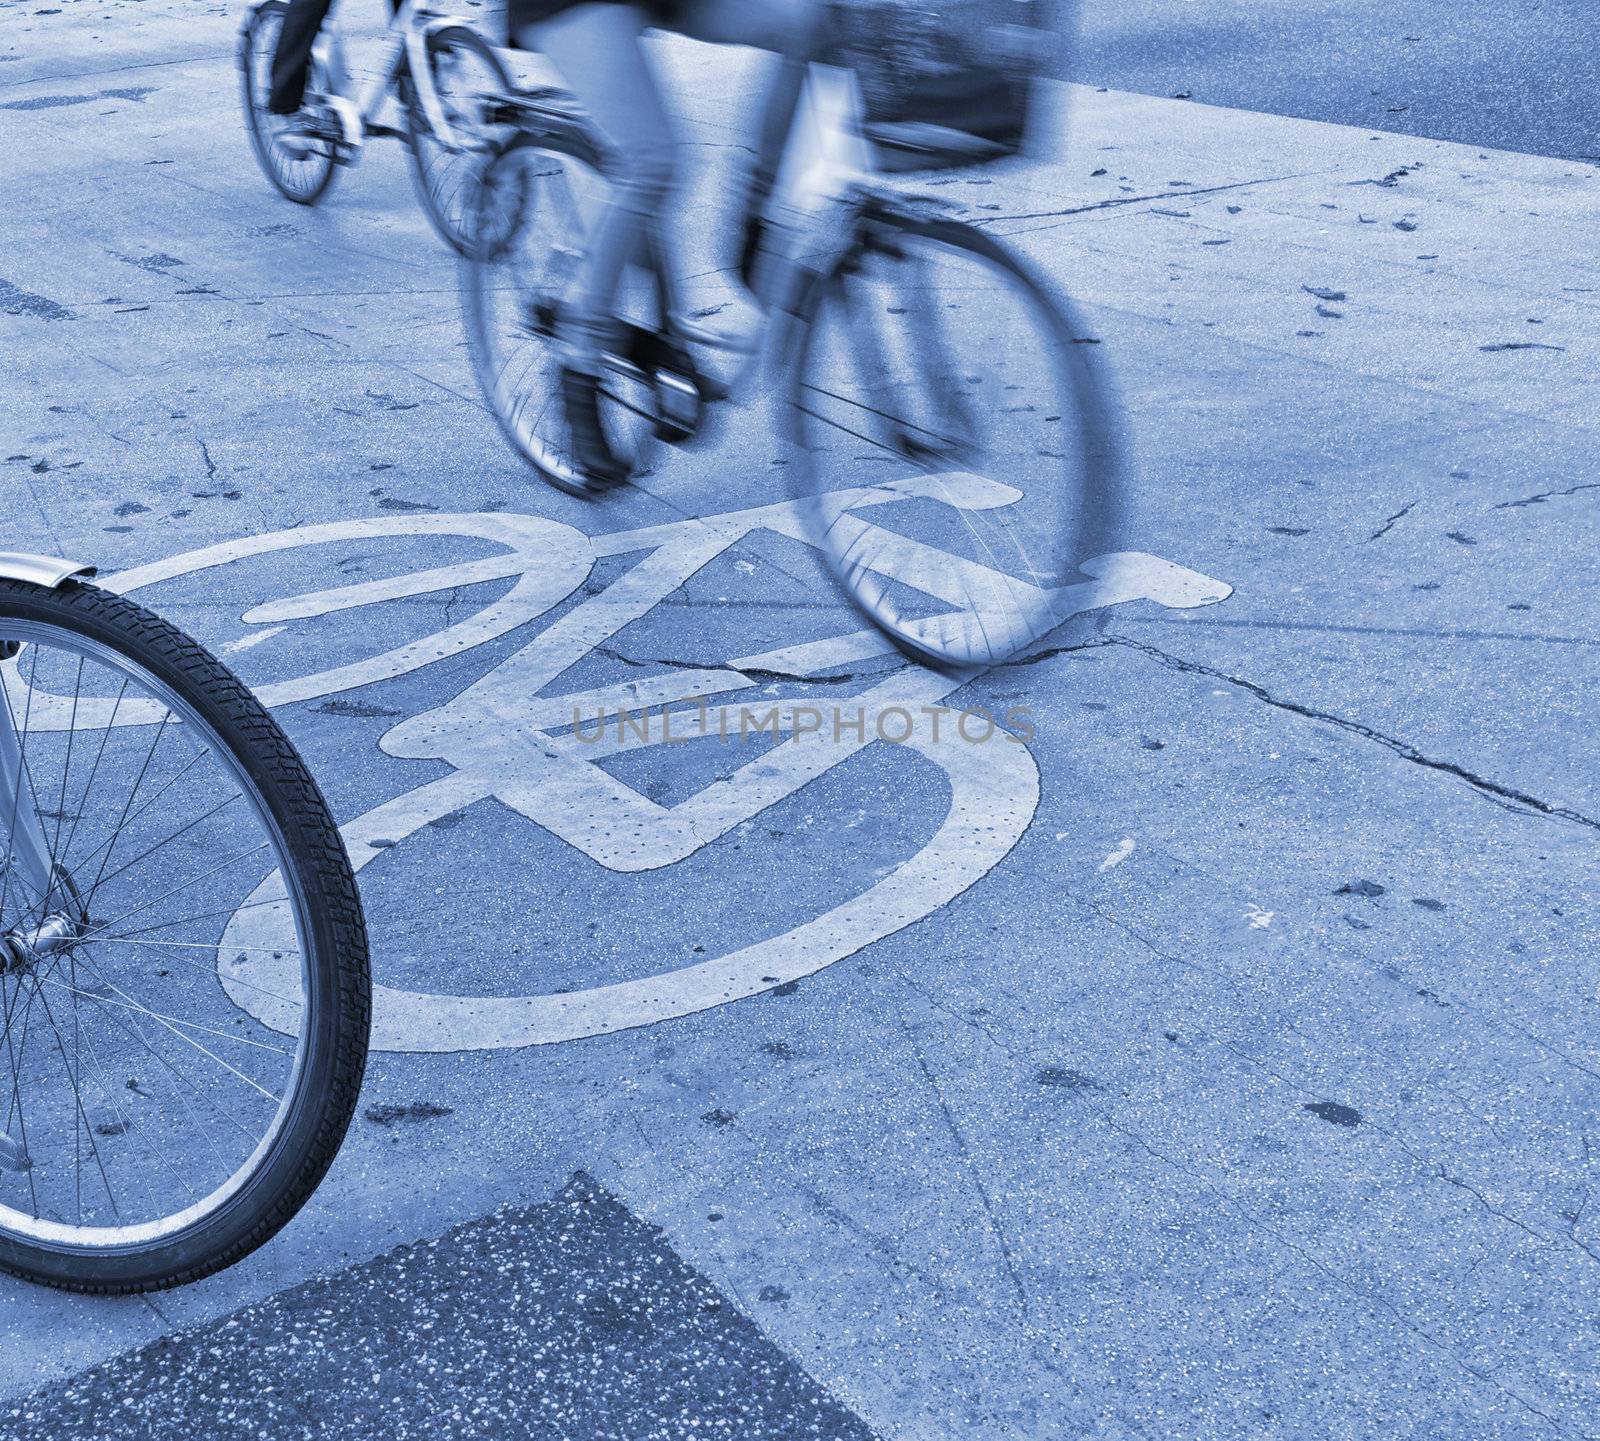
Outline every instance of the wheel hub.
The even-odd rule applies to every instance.
[[[15,928],[0,935],[0,974],[33,973],[46,958],[71,945],[81,933],[82,927],[74,918],[62,913],[54,913],[35,927]]]

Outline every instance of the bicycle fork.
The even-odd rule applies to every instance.
[[[0,690],[0,899],[13,896],[18,904],[6,906],[0,924],[0,975],[32,969],[42,960],[72,943],[82,932],[85,922],[78,914],[66,875],[54,864],[28,771],[25,739],[18,735],[10,703]]]

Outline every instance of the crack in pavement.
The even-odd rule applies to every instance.
[[[1541,493],[1517,500],[1498,503],[1492,508],[1496,510],[1503,509],[1522,508],[1544,503],[1550,499],[1567,497],[1589,490],[1600,490],[1600,482],[1579,484],[1564,490],[1555,490]]]
[[[966,1139],[957,1122],[947,1099],[929,1067],[921,1049],[902,1016],[898,1018],[902,1032],[909,1045],[924,1082],[931,1091],[947,1128],[953,1140],[962,1166],[984,1213],[1001,1254],[1004,1269],[1016,1292],[1021,1316],[1025,1323],[1031,1320],[1031,1299],[1018,1266],[1012,1245],[998,1216],[993,1200],[976,1164]]]
[[[1176,672],[1202,675],[1244,690],[1266,705],[1326,724],[1380,745],[1414,765],[1456,777],[1493,802],[1521,812],[1566,821],[1600,832],[1600,820],[1569,807],[1554,805],[1520,789],[1479,774],[1457,763],[1426,755],[1408,743],[1369,726],[1302,703],[1277,697],[1258,683],[1203,664],[1175,656],[1158,647],[1126,637],[1106,636],[1050,648],[988,668],[995,671],[1033,666],[1061,655],[1115,646],[1139,651]],[[741,673],[758,680],[840,685],[860,678],[860,671],[820,676],[764,668],[738,667]],[[632,667],[645,668],[654,665],[686,670],[729,669],[730,662],[707,664],[672,658],[637,659],[609,647],[596,647],[597,653]],[[972,680],[986,672],[974,671]]]
[[[1210,1196],[1216,1206],[1241,1218],[1251,1229],[1269,1237],[1362,1304],[1389,1315],[1404,1330],[1428,1344],[1454,1364],[1556,1429],[1561,1435],[1573,1435],[1561,1419],[1548,1413],[1493,1373],[1473,1363],[1383,1295],[1356,1282],[1227,1193],[1221,1190],[1185,1160],[1166,1154],[1135,1127],[1121,1123],[1109,1107],[1089,1101],[1089,1107],[1109,1129],[1127,1139],[1157,1161],[1177,1171]]]
[[[1181,622],[1187,628],[1215,627],[1318,632],[1322,633],[1404,637],[1441,640],[1520,641],[1562,645],[1600,646],[1600,637],[1555,635],[1537,633],[1484,630],[1346,625],[1323,622],[1306,622],[1236,619],[1190,614],[1193,618]],[[1174,624],[1170,617],[1134,618],[1133,624]]]
[[[1600,832],[1600,821],[1571,808],[1553,805],[1521,790],[1480,775],[1456,763],[1428,756],[1409,744],[1366,725],[1297,702],[1278,698],[1256,683],[1200,663],[1174,656],[1154,646],[1124,637],[1113,636],[1059,649],[1055,652],[1117,646],[1137,650],[1170,669],[1183,673],[1200,674],[1242,689],[1269,706],[1333,726],[1383,746],[1413,764],[1455,776],[1489,798],[1554,819],[1562,819]]]
[[[801,1184],[797,1190],[806,1198],[814,1213],[862,1241],[886,1262],[891,1276],[898,1281],[904,1280],[898,1273],[902,1271],[923,1283],[942,1304],[947,1292],[938,1277],[904,1258],[893,1241],[863,1224],[821,1192]],[[654,1138],[644,1137],[647,1148],[655,1148]]]
[[[731,661],[703,662],[663,657],[634,658],[610,647],[596,646],[593,652],[634,668],[646,668],[656,666],[693,671],[700,670],[733,670],[754,680],[803,682],[826,685],[847,683],[861,678],[863,673],[854,671],[831,675],[819,675],[749,666],[736,666]]]
[[[233,59],[233,52],[220,52],[135,63],[106,69],[55,75],[44,75],[9,81],[0,86],[1,91],[38,84],[42,85],[84,79],[90,79],[137,70],[156,68],[169,68],[177,65],[194,64],[212,61],[224,61]]]
[[[967,218],[969,223],[979,226],[1003,222],[1061,218],[1169,198],[1187,198],[1313,176],[1326,172],[1314,171],[1261,178],[1206,187],[1198,187],[1159,192],[1146,195],[1119,197],[1089,204],[1044,212],[1033,212]]]
[[[1397,522],[1405,517],[1420,501],[1420,497],[1409,502],[1400,510],[1388,518],[1378,530],[1368,537],[1368,541],[1374,541],[1385,535]]]

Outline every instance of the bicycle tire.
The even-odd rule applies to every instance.
[[[407,141],[411,159],[411,175],[418,199],[436,234],[458,253],[465,250],[473,211],[472,189],[478,167],[497,149],[502,127],[483,127],[484,146],[452,155],[434,143],[413,82],[407,85]],[[452,49],[471,53],[493,74],[495,92],[502,95],[515,92],[514,80],[496,49],[468,25],[449,25],[429,34],[426,41],[427,63],[434,69],[443,55]],[[458,127],[458,116],[451,116],[452,125]]]
[[[559,364],[551,314],[538,326],[525,313],[559,297],[564,276],[537,294],[516,292],[529,278],[530,268],[517,253],[517,243],[553,186],[535,186],[532,178],[554,177],[555,171],[532,171],[541,156],[575,164],[589,174],[587,183],[604,185],[604,162],[598,146],[579,125],[554,125],[538,131],[522,130],[486,164],[478,190],[473,235],[462,255],[458,274],[469,355],[481,392],[509,444],[546,482],[569,494],[591,499],[596,491],[567,448],[558,382]],[[633,473],[641,469],[656,419],[649,401],[634,405],[609,379],[603,386],[601,408],[614,451]],[[566,245],[529,244],[529,253],[580,264],[587,249],[581,238]],[[505,356],[511,323],[496,314],[512,293],[518,296],[521,352]]]
[[[901,613],[882,572],[845,555],[850,529],[862,530],[854,519],[841,540],[831,538],[849,508],[829,516],[820,464],[822,419],[813,408],[819,330],[832,313],[849,313],[865,252],[873,251],[895,262],[907,258],[907,241],[925,241],[988,269],[1016,294],[1042,345],[1043,372],[1056,388],[1051,406],[1018,406],[1044,414],[1070,436],[1074,454],[1083,461],[1076,476],[1066,476],[1060,500],[1059,544],[1052,542],[1049,563],[1061,577],[1078,577],[1077,562],[1115,550],[1122,528],[1124,507],[1120,440],[1109,377],[1089,359],[1071,308],[1060,292],[1008,247],[983,231],[937,212],[897,203],[864,208],[853,240],[809,279],[796,306],[789,414],[796,459],[791,471],[795,492],[805,503],[813,537],[830,573],[855,606],[915,662],[941,667],[978,667],[1011,661],[1050,637],[1054,644],[1068,644],[1098,623],[1093,611],[1063,615],[1042,632],[1042,623],[986,626]],[[944,402],[963,404],[950,376],[929,413],[937,416]],[[922,428],[898,420],[891,428],[903,437]],[[1006,506],[989,501],[976,508],[1002,513]],[[993,357],[962,360],[970,369]],[[914,308],[910,297],[890,314]]]
[[[242,101],[252,150],[264,175],[279,193],[295,203],[309,206],[317,203],[328,193],[340,168],[329,146],[313,152],[311,157],[297,162],[283,153],[271,131],[273,121],[285,118],[272,116],[266,107],[266,96],[258,94],[258,65],[270,66],[274,47],[262,44],[263,31],[274,22],[280,28],[288,7],[286,0],[264,0],[250,11],[240,31],[238,58]],[[307,82],[314,89],[315,74]],[[298,164],[304,169],[289,168]]]
[[[279,866],[293,869],[284,894],[302,898],[306,1019],[291,1094],[281,1099],[272,1135],[263,1138],[233,1178],[237,1183],[217,1205],[156,1240],[137,1244],[71,1244],[58,1238],[21,1237],[0,1214],[0,1269],[56,1288],[91,1294],[128,1294],[183,1285],[223,1269],[264,1244],[292,1219],[317,1188],[335,1158],[353,1116],[365,1072],[371,1004],[367,933],[354,877],[341,837],[318,787],[275,719],[237,678],[194,640],[137,603],[85,583],[69,582],[55,589],[0,579],[0,632],[9,624],[17,634],[60,635],[67,644],[110,654],[181,702],[206,743],[226,749],[234,777],[277,830]]]

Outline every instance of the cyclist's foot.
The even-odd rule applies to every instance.
[[[628,467],[612,450],[599,413],[599,380],[595,375],[569,365],[562,368],[561,389],[569,440],[574,458],[592,493],[601,493],[625,482],[628,477]]]
[[[736,268],[737,277],[745,290],[754,294],[757,263],[766,240],[767,226],[758,214],[748,214],[744,222]]]
[[[304,159],[322,147],[339,142],[344,136],[337,116],[330,108],[308,102],[297,110],[282,117],[284,127],[279,131],[278,142],[294,159]]]

